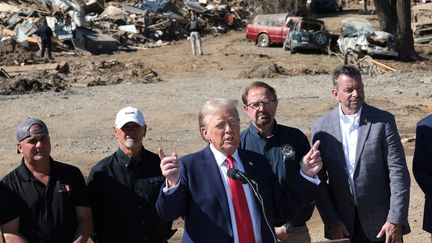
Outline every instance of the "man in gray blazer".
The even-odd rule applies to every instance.
[[[313,131],[313,141],[321,140],[320,150],[324,166],[320,174],[321,183],[320,197],[316,204],[325,225],[325,237],[331,239],[351,238],[351,242],[387,242],[402,243],[402,235],[410,232],[407,216],[408,216],[410,180],[403,149],[397,129],[394,116],[390,113],[368,105],[364,102],[365,96],[360,72],[356,67],[349,65],[344,65],[334,70],[332,94],[339,103],[337,107],[314,122]]]

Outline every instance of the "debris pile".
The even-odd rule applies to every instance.
[[[110,53],[122,48],[145,48],[164,45],[174,40],[187,39],[188,33],[185,27],[192,12],[196,13],[203,29],[203,34],[218,32],[224,32],[244,26],[244,20],[250,16],[247,10],[248,2],[243,0],[219,1],[208,2],[204,0],[197,1],[191,0],[153,0],[106,2],[102,0],[57,0],[19,0],[13,4],[0,1],[0,42],[12,38],[23,46],[37,50],[39,41],[37,34],[39,25],[46,19],[49,27],[53,30],[55,39],[54,44],[56,50],[64,51],[79,50],[86,54]]]
[[[432,3],[427,3],[429,4],[417,5],[413,7],[411,24],[414,36],[414,39],[415,43],[423,44],[426,43],[430,43],[432,40]]]

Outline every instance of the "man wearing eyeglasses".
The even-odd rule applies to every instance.
[[[266,83],[257,81],[250,84],[245,88],[242,96],[242,100],[244,104],[244,110],[250,119],[249,125],[241,134],[241,148],[263,154],[271,165],[273,172],[277,175],[280,185],[289,186],[295,179],[300,168],[300,163],[304,156],[310,149],[310,144],[305,134],[298,129],[281,125],[276,122],[275,117],[278,103],[277,96],[275,89]],[[304,205],[303,209],[294,217],[287,222],[275,218],[275,231],[279,242],[290,243],[297,243],[312,242],[305,222],[310,219],[314,208],[314,201]]]

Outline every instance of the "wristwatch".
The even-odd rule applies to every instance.
[[[286,233],[289,234],[293,232],[295,228],[291,223],[286,223],[284,224]]]

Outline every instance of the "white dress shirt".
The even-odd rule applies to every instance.
[[[355,202],[356,204],[356,197],[353,176],[354,176],[356,149],[357,145],[359,124],[362,106],[357,113],[351,115],[347,115],[343,114],[340,104],[339,106],[340,128],[341,130],[342,140],[345,160],[346,164],[347,172],[349,176],[349,182],[351,190]]]
[[[234,235],[234,243],[239,243],[237,228],[236,227],[236,221],[233,203],[230,199],[232,198],[227,175],[228,168],[228,164],[226,161],[227,156],[222,153],[215,148],[211,143],[210,148],[216,160],[221,176],[224,186],[226,194],[229,207],[231,221],[233,226],[232,230]],[[261,234],[261,215],[256,206],[253,193],[250,188],[248,184],[243,184],[243,187],[250,213],[254,232],[255,242],[258,243],[262,243]],[[235,160],[234,165],[237,170],[244,172],[244,168],[240,158],[237,149],[232,156]]]
[[[215,158],[224,186],[229,207],[231,223],[234,227],[236,224],[236,221],[233,203],[231,199],[231,193],[228,181],[228,177],[227,173],[228,169],[228,164],[226,161],[227,156],[222,153],[215,148],[211,143],[210,148]],[[262,243],[261,232],[261,214],[259,210],[256,206],[253,192],[248,184],[243,184],[243,187],[249,210],[251,217],[254,232],[255,242],[258,243]],[[232,156],[235,160],[234,165],[236,169],[243,172],[245,171],[237,150],[236,150]],[[302,177],[315,184],[315,185],[319,185],[321,183],[317,175],[313,178],[306,175],[300,170]],[[163,189],[164,193],[168,194],[174,191],[179,185],[179,180],[176,184],[169,188],[167,186],[168,182]],[[233,227],[234,243],[239,243],[237,228]]]

